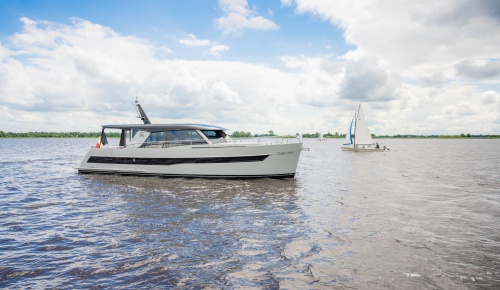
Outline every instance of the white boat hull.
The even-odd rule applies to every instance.
[[[346,151],[363,152],[382,152],[385,150],[382,148],[375,148],[373,147],[369,148],[355,147],[357,148],[351,147],[341,147],[342,149],[342,151]]]
[[[252,145],[235,143],[229,144],[181,146],[168,148],[139,148],[129,147],[91,148],[77,169],[79,173],[108,173],[134,175],[154,175],[170,177],[236,178],[283,177],[294,177],[303,143],[276,144],[264,145]]]

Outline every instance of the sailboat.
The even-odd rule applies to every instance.
[[[384,151],[387,147],[381,148],[379,146],[377,142],[376,144],[373,140],[360,104],[357,111],[354,116],[349,126],[343,146],[341,147],[343,151],[373,152],[380,152]]]
[[[320,132],[319,131],[318,137],[318,141],[326,141],[326,139],[325,139],[323,134]]]

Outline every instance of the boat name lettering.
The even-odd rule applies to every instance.
[[[283,152],[278,152],[277,155],[283,155],[294,154],[294,151],[287,151]]]

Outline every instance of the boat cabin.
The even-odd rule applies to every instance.
[[[195,145],[225,143],[227,135],[224,131],[224,128],[208,125],[200,125],[182,124],[178,125],[144,124],[132,125],[103,125],[100,139],[101,147],[107,144],[106,132],[109,132],[110,129],[121,130],[119,145],[121,147],[152,148],[167,148],[175,146]]]

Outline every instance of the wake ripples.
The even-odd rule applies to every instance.
[[[392,151],[378,154],[359,154],[340,151],[340,140],[321,142],[306,140],[309,150],[302,153],[296,178],[283,180],[233,180],[169,179],[106,175],[78,175],[74,169],[87,149],[95,140],[67,139],[0,139],[0,148],[6,157],[0,163],[0,288],[130,288],[167,288],[171,289],[202,288],[228,289],[241,288],[268,289],[383,288],[491,289],[500,286],[500,229],[497,221],[500,216],[500,169],[500,148],[496,140],[383,140]]]

